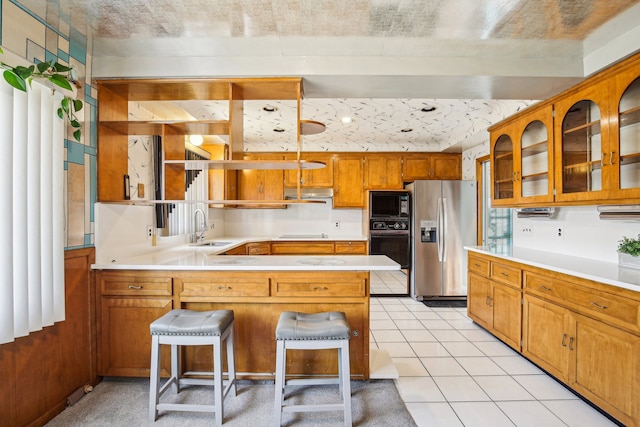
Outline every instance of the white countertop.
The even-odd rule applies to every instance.
[[[585,279],[640,292],[640,270],[620,266],[616,263],[607,262],[561,254],[516,247],[512,248],[508,254],[499,254],[480,246],[469,246],[464,249],[474,252],[490,255],[495,257],[574,276]]]
[[[217,255],[240,245],[251,242],[268,241],[312,240],[323,241],[350,241],[367,240],[361,236],[314,238],[307,236],[294,236],[296,237],[227,238],[211,239],[206,242],[215,242],[221,246],[180,245],[172,248],[140,255],[111,260],[107,263],[92,264],[92,268],[102,270],[173,270],[262,271],[302,271],[306,270],[323,271],[362,271],[385,270],[400,270],[400,265],[386,256],[382,255],[260,255],[253,256],[237,255]]]

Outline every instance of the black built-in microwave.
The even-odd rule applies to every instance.
[[[399,218],[408,219],[410,211],[410,196],[408,192],[402,191],[370,191],[369,196],[369,213],[370,219],[387,218]]]

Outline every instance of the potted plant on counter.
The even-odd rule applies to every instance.
[[[62,119],[66,118],[74,130],[73,135],[76,141],[80,142],[81,132],[81,125],[75,113],[83,108],[83,101],[75,99],[79,85],[76,79],[75,72],[73,68],[63,65],[57,62],[48,61],[27,67],[23,66],[12,66],[0,61],[0,69],[4,69],[3,74],[4,79],[8,84],[16,89],[26,92],[33,79],[38,80],[52,89],[60,91],[63,95],[60,105],[57,111],[58,116]],[[0,47],[0,54],[4,53]]]
[[[640,233],[637,238],[631,238],[624,236],[622,240],[619,241],[619,245],[617,250],[618,254],[619,261],[619,265],[632,268],[640,269]]]

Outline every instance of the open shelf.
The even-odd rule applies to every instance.
[[[523,158],[542,153],[548,152],[548,141],[544,140],[530,145],[526,147],[523,147],[521,151],[521,155]]]
[[[597,160],[593,161],[581,162],[563,166],[563,173],[584,173],[588,172],[589,173],[595,170],[601,169],[601,160]]]
[[[177,133],[187,135],[229,135],[229,121],[206,121],[170,122],[164,121],[160,122],[154,121],[101,121],[100,125],[122,134],[133,135],[163,135],[163,131],[165,127],[169,127]]]
[[[620,156],[620,164],[623,165],[629,165],[631,164],[640,163],[640,153],[632,153],[634,154],[623,155],[625,156]]]
[[[544,180],[544,179],[548,179],[548,172],[540,172],[538,173],[530,174],[522,176],[522,181],[526,181],[530,182]]]
[[[298,168],[302,170],[319,169],[326,167],[324,162],[311,161],[281,160],[165,160],[164,165],[171,166],[182,167],[186,170],[297,170]]]
[[[496,152],[494,155],[494,159],[496,160],[505,159],[511,159],[513,156],[513,152],[511,151],[503,153]]]
[[[620,113],[620,121],[619,126],[621,127],[628,126],[640,123],[640,106],[621,112]]]
[[[563,129],[563,135],[569,135],[573,133],[582,132],[586,132],[587,130],[591,130],[591,135],[597,135],[601,133],[600,124],[601,126],[600,120],[598,120],[587,123],[567,129]]]

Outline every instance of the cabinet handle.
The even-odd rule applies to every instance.
[[[474,263],[474,266],[479,268],[480,266],[480,264],[478,263]]]
[[[605,152],[602,153],[601,162],[601,166],[605,166],[605,162],[604,161],[606,154]]]
[[[488,304],[491,308],[492,307],[492,303],[493,299],[492,297],[488,297]]]
[[[509,274],[503,271],[500,273],[500,274],[505,277],[508,277],[509,275]]]
[[[574,337],[570,337],[569,340],[569,347],[568,345],[569,350],[573,350],[574,348],[572,346],[574,341]]]
[[[513,181],[515,182],[517,179],[517,175],[515,171],[513,173]]]
[[[562,337],[561,345],[564,347],[566,347],[566,342],[567,334],[563,334]]]
[[[139,285],[137,286],[133,285],[129,285],[128,288],[131,289],[139,290],[143,289],[143,287]]]
[[[489,296],[486,296],[485,301],[485,305],[489,306],[490,305],[489,302]]]
[[[327,287],[321,286],[313,286],[312,289],[314,291],[324,291],[328,289]]]
[[[547,291],[552,291],[552,289],[547,287],[543,285],[541,287],[540,285],[540,290]]]
[[[597,304],[596,302],[591,302],[591,305],[595,306],[596,308],[601,309],[603,310],[608,308],[608,306],[604,305]]]
[[[613,151],[610,154],[610,163],[611,165],[615,164],[614,159],[614,154],[617,152]]]
[[[220,285],[216,288],[219,290],[230,290],[233,288],[229,286],[224,286]]]

